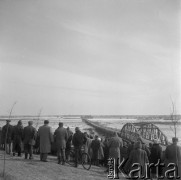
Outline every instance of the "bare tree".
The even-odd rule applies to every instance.
[[[7,142],[7,137],[9,128],[9,124],[7,127],[5,138],[5,144],[4,157],[3,170],[3,177],[5,177],[5,166],[6,164],[5,165],[6,161],[6,154],[7,148],[7,144],[6,140]],[[17,102],[18,101],[15,101],[12,106],[9,114],[9,118],[8,118],[10,121],[12,113],[13,109]]]
[[[176,106],[172,99],[171,98],[172,106],[170,117],[172,124],[170,127],[174,134],[175,138],[177,137],[177,130],[179,123],[180,118],[181,117],[177,116],[176,110]]]
[[[41,116],[42,108],[41,108],[38,114],[36,124],[36,130],[39,124],[40,116]]]

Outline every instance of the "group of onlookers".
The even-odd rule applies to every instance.
[[[165,174],[165,173],[168,169],[168,168],[169,163],[172,163],[177,166],[175,166],[176,174],[178,173],[179,176],[181,176],[181,147],[177,145],[178,141],[178,138],[172,138],[172,144],[168,145],[165,150],[164,152],[158,140],[154,140],[154,141],[153,145],[152,143],[149,144],[149,148],[145,145],[142,139],[141,138],[136,142],[132,142],[128,147],[128,157],[126,162],[122,170],[128,174],[129,174],[130,171],[135,169],[139,167],[137,166],[132,167],[134,163],[138,163],[142,167],[141,176],[145,176],[146,174],[144,173],[149,173],[151,172],[150,176],[152,179],[157,178],[163,176],[164,178]],[[174,176],[174,172],[172,171],[172,175],[170,173],[170,176]],[[139,174],[136,172],[138,174],[131,174],[134,177]],[[145,170],[148,166],[150,169]],[[174,168],[173,165],[169,167]]]
[[[80,131],[79,127],[75,127],[75,133],[72,132],[69,127],[65,128],[63,127],[63,123],[60,122],[57,129],[53,132],[48,120],[44,120],[44,125],[39,127],[38,132],[33,126],[33,121],[28,121],[28,125],[24,128],[20,119],[17,124],[18,125],[13,126],[10,124],[11,120],[7,120],[5,125],[2,127],[1,136],[0,134],[1,140],[1,147],[5,149],[8,154],[12,153],[14,157],[16,154],[21,157],[24,150],[25,155],[25,159],[33,159],[33,152],[37,150],[40,154],[40,160],[46,162],[48,154],[52,152],[52,147],[55,147],[59,165],[60,164],[65,164],[65,160],[69,158],[69,153],[72,147],[74,147],[76,163],[76,167],[77,165],[82,147],[86,153],[90,156],[92,164],[99,166],[102,165],[107,165],[107,159],[109,158],[109,154],[114,158],[120,157],[120,147],[122,147],[122,139],[118,137],[116,133],[114,137],[110,138],[111,139],[105,138],[104,140],[96,135],[94,137],[85,132],[84,133]]]
[[[82,148],[91,158],[92,164],[98,166],[103,165],[108,168],[107,162],[110,157],[116,160],[119,158],[120,162],[123,158],[127,160],[121,168],[126,174],[135,168],[131,166],[135,163],[139,163],[142,167],[142,173],[146,172],[145,171],[145,163],[151,163],[156,164],[160,161],[165,163],[165,167],[169,163],[173,163],[177,164],[179,170],[181,167],[181,148],[177,145],[178,139],[174,138],[172,139],[173,143],[167,146],[165,151],[163,153],[162,148],[157,140],[153,141],[155,142],[148,147],[147,147],[142,138],[139,138],[137,142],[133,142],[129,144],[127,148],[126,155],[122,151],[126,149],[123,146],[123,142],[116,132],[111,137],[103,139],[95,135],[94,137],[90,136],[87,132],[82,133],[78,127],[75,128],[75,133],[72,132],[69,127],[64,129],[62,121],[60,122],[57,129],[53,133],[48,120],[45,120],[43,125],[39,127],[38,132],[33,126],[33,121],[29,121],[27,126],[23,128],[22,121],[18,121],[17,125],[13,127],[10,123],[10,120],[6,120],[6,125],[2,127],[0,135],[0,141],[1,147],[5,149],[7,153],[11,153],[11,146],[13,143],[12,151],[14,157],[16,153],[20,156],[22,155],[22,151],[24,148],[25,159],[33,159],[33,149],[38,149],[40,156],[41,161],[47,162],[48,153],[50,153],[53,145],[56,147],[57,158],[58,160],[58,164],[65,164],[66,159],[69,159],[69,153],[73,145],[75,154],[75,166],[77,167],[80,154]],[[151,172],[153,179],[156,175],[156,166],[151,166]],[[159,176],[163,173],[162,169],[159,170]],[[115,161],[117,166],[118,161]],[[179,174],[180,176],[180,169]]]
[[[8,120],[6,121],[6,125],[3,126],[1,132],[1,144],[0,142],[1,148],[5,149],[7,154],[9,154],[13,153],[13,155],[14,157],[17,152],[18,156],[20,156],[22,155],[22,151],[24,148],[25,155],[25,159],[27,159],[29,153],[29,159],[33,159],[33,147],[35,144],[35,140],[37,136],[37,132],[35,128],[33,126],[33,122],[31,121],[28,122],[28,126],[24,127],[23,127],[21,119],[20,121],[18,121],[17,125],[13,126],[9,123],[12,121]]]

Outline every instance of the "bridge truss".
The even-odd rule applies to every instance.
[[[138,140],[140,137],[146,141],[150,141],[153,142],[154,140],[158,140],[161,145],[166,146],[168,145],[168,140],[165,134],[155,125],[151,123],[128,123],[123,126],[119,135],[124,139],[128,141],[134,142]]]

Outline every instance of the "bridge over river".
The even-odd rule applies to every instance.
[[[133,123],[125,123],[121,130],[113,128],[105,127],[102,125],[97,123],[85,118],[82,118],[82,121],[86,123],[90,126],[94,127],[94,129],[98,132],[107,136],[111,136],[114,132],[117,132],[118,136],[120,136],[126,144],[129,142],[135,142],[139,139],[141,139],[148,147],[149,143],[153,143],[154,140],[158,140],[163,149],[164,150],[169,143],[167,137],[157,126],[152,123],[145,122]]]

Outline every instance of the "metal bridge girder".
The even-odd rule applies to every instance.
[[[151,141],[158,140],[160,144],[164,146],[168,145],[168,141],[167,138],[163,132],[155,125],[151,123],[127,123],[122,127],[121,132],[121,137],[129,141],[134,142],[138,140],[140,138],[142,138],[146,140]]]

